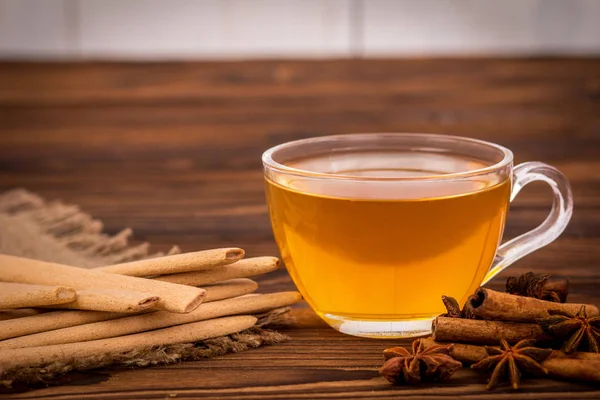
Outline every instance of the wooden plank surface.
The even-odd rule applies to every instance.
[[[221,246],[243,246],[249,256],[276,254],[264,199],[260,155],[267,147],[293,139],[343,132],[388,131],[439,132],[491,140],[514,150],[517,162],[537,160],[554,164],[571,179],[576,206],[572,222],[558,241],[518,262],[489,285],[500,289],[507,275],[531,270],[572,277],[574,301],[600,303],[600,60],[576,59],[447,59],[443,60],[405,60],[148,64],[0,64],[0,190],[21,186],[47,197],[78,204],[103,222],[110,234],[128,226],[134,228],[136,239],[151,242],[156,250],[165,250],[174,243],[189,251]],[[524,390],[512,394],[505,388],[490,393],[484,390],[485,378],[465,369],[446,385],[393,388],[377,375],[384,348],[409,342],[360,339],[339,334],[313,320],[307,327],[289,330],[291,342],[201,362],[134,370],[104,370],[68,375],[64,385],[20,393],[0,393],[5,398],[88,399],[192,397],[261,399],[318,398],[372,398],[465,396],[476,398],[598,398],[600,393],[595,386],[537,379],[524,381]],[[550,192],[543,184],[527,186],[511,207],[505,238],[511,238],[541,222],[550,208]],[[259,279],[262,291],[294,288],[284,269]]]

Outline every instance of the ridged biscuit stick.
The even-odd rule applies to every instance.
[[[244,278],[240,278],[238,279],[233,279],[216,283],[217,284],[209,285],[202,288],[206,290],[206,296],[204,303],[235,297],[251,293],[258,289],[258,284],[252,280]]]
[[[205,270],[230,264],[242,259],[244,255],[244,251],[239,248],[221,248],[216,249],[172,255],[135,261],[102,267],[94,268],[98,271],[107,272],[130,276],[143,277]]]
[[[76,357],[80,359],[92,356],[101,356],[107,353],[125,352],[136,349],[164,345],[193,342],[226,335],[242,331],[251,327],[256,323],[257,319],[251,316],[233,316],[198,322],[136,334],[92,341],[36,347],[3,350],[0,354],[0,377],[6,373],[19,368],[44,365],[55,362],[67,362]]]
[[[155,280],[193,286],[201,286],[225,280],[237,278],[244,278],[262,274],[276,270],[279,266],[279,260],[275,257],[255,257],[241,260],[229,265],[223,267],[202,271],[198,271],[160,276],[153,279]]]
[[[40,285],[18,283],[0,282],[0,309],[12,309],[43,306],[67,303],[74,300],[77,296],[75,289],[69,287]]]
[[[25,317],[39,314],[41,311],[37,309],[31,308],[22,308],[18,309],[10,309],[0,310],[0,322],[7,320],[18,318],[22,318]]]
[[[156,296],[149,295],[146,293],[130,291],[91,288],[89,289],[82,289],[77,291],[77,297],[72,301],[64,304],[54,305],[46,308],[53,308],[83,310],[88,310],[112,312],[125,313],[131,313],[138,312],[156,307],[160,299]]]
[[[129,314],[92,311],[82,311],[72,310],[70,311],[57,311],[49,312],[18,318],[0,321],[0,340],[38,333],[67,327],[111,319],[127,316]]]
[[[199,288],[147,279],[127,276],[68,266],[6,255],[0,255],[0,281],[48,285],[64,285],[79,289],[97,289],[101,288],[113,290],[128,290],[146,293],[160,298],[156,308],[172,312],[181,313],[190,312],[200,305],[205,295],[205,291]]]
[[[0,340],[1,340],[43,332],[90,323],[124,317],[131,314],[94,311],[75,311],[56,311],[14,319],[4,321],[0,321]],[[205,303],[212,301],[235,297],[247,294],[255,290],[257,285],[256,283],[248,279],[235,279],[208,286],[205,289],[207,294]]]
[[[194,322],[230,315],[259,313],[268,310],[291,305],[301,300],[300,294],[296,292],[283,292],[281,293],[261,294],[240,297],[204,304],[189,314],[176,314],[165,312],[157,312],[132,316],[55,330],[16,338],[0,342],[0,349],[43,346],[65,343],[81,342],[120,336]]]

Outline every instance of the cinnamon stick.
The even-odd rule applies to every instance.
[[[95,268],[98,271],[107,272],[130,276],[141,277],[153,276],[204,270],[222,266],[230,264],[242,259],[244,255],[244,250],[237,248],[222,248],[216,249],[172,255],[130,262]]]
[[[18,283],[0,282],[0,309],[11,309],[33,307],[67,303],[75,299],[77,296],[75,289],[69,287],[59,286],[54,286],[38,285]]]
[[[158,305],[159,299],[157,296],[148,295],[147,293],[136,292],[127,290],[114,290],[94,288],[77,290],[77,296],[73,301],[63,304],[47,307],[52,308],[86,310],[101,311],[123,313],[132,313],[154,308]]]
[[[548,369],[548,375],[555,378],[588,382],[600,382],[600,353],[577,352],[566,354],[562,351],[554,350],[548,358],[541,363],[542,366]],[[453,358],[466,364],[473,364],[488,356],[487,352],[484,346],[469,344],[455,343],[452,347],[449,354]],[[449,343],[435,341],[431,338],[425,338],[422,342],[426,348],[436,345],[445,345]]]
[[[578,312],[583,304],[569,303],[560,303],[541,300],[529,297],[520,296],[496,291],[484,288],[479,288],[469,300],[469,308],[473,314],[485,319],[509,321],[532,322],[539,318],[549,318],[548,310],[568,312],[574,314]],[[587,316],[599,316],[599,309],[593,305],[586,305]]]
[[[436,341],[453,342],[463,342],[479,344],[497,344],[502,337],[510,343],[514,343],[524,339],[535,339],[541,341],[547,341],[551,339],[537,323],[521,323],[502,321],[493,321],[443,317],[439,316],[432,322],[433,338]]]
[[[226,266],[208,270],[167,275],[156,277],[155,280],[193,286],[201,286],[225,280],[237,278],[244,278],[262,274],[276,270],[279,266],[279,259],[272,257],[255,257],[241,260]]]
[[[561,351],[553,351],[549,357],[541,363],[548,369],[548,375],[556,378],[570,380],[589,382],[600,382],[600,354],[596,353],[576,352],[570,354],[566,354]]]
[[[2,281],[49,285],[66,285],[77,289],[95,289],[100,288],[114,290],[121,290],[143,292],[160,298],[156,308],[178,313],[190,312],[200,305],[205,295],[205,291],[199,288],[142,278],[132,277],[68,266],[6,255],[0,255],[0,280]]]
[[[471,344],[458,343],[454,343],[448,354],[453,358],[466,364],[473,364],[478,362],[488,356],[487,352],[484,346]],[[422,339],[422,342],[425,348],[435,345],[446,345],[452,342],[442,341],[436,341],[431,337]]]
[[[131,335],[91,341],[47,346],[3,350],[0,354],[0,377],[5,373],[18,368],[44,365],[55,362],[67,362],[76,357],[81,358],[92,356],[101,356],[107,353],[125,352],[139,348],[172,344],[193,342],[235,333],[252,327],[258,321],[255,317],[243,315],[227,317],[192,323]]]
[[[0,349],[44,346],[56,344],[80,342],[120,336],[194,322],[211,319],[227,315],[259,313],[266,310],[290,305],[301,300],[300,294],[296,292],[282,292],[233,298],[204,304],[192,312],[185,314],[175,314],[167,312],[157,312],[114,319],[66,328],[0,341]]]
[[[55,311],[42,314],[29,316],[13,320],[0,321],[0,340],[7,339],[75,326],[124,317],[130,314],[107,312],[85,311]],[[255,282],[249,283],[245,280],[233,280],[227,281],[206,287],[207,298],[206,302],[240,296],[254,291]]]

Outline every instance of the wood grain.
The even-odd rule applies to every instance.
[[[559,240],[523,259],[489,284],[493,288],[502,288],[506,276],[531,270],[572,277],[574,301],[600,304],[600,114],[600,59],[418,59],[406,60],[205,63],[105,64],[96,63],[0,64],[0,190],[23,186],[48,198],[75,203],[104,222],[107,231],[113,233],[127,226],[134,228],[136,240],[152,242],[157,250],[167,250],[174,243],[189,251],[234,245],[246,249],[248,257],[276,254],[264,199],[260,155],[267,147],[290,140],[333,133],[375,131],[437,132],[469,136],[497,142],[513,149],[517,162],[537,160],[554,164],[568,176],[574,188],[575,210],[572,222]],[[286,332],[294,339],[286,344],[199,362],[135,370],[103,370],[67,375],[64,385],[20,393],[3,393],[6,398],[96,399],[137,398],[227,398],[260,399],[371,398],[467,396],[475,398],[599,398],[600,394],[594,386],[536,379],[524,381],[524,391],[512,394],[505,389],[490,393],[484,390],[485,378],[468,370],[462,371],[447,385],[394,388],[377,376],[384,348],[409,342],[365,340],[339,334],[308,317],[303,327]],[[527,186],[511,207],[505,238],[511,238],[541,222],[550,208],[550,192],[543,184]],[[259,278],[261,292],[294,288],[284,269]]]

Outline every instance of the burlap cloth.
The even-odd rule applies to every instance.
[[[148,243],[130,247],[128,240],[133,233],[129,228],[111,236],[103,233],[102,223],[80,210],[78,206],[65,204],[59,201],[49,202],[28,191],[18,189],[0,194],[0,253],[20,256],[87,268],[159,256],[164,254],[150,252]],[[280,333],[263,328],[270,326],[285,326],[291,323],[287,307],[261,315],[256,326],[243,332],[199,342],[138,349],[125,353],[112,353],[83,358],[74,358],[67,363],[56,363],[17,370],[0,377],[0,383],[7,385],[18,382],[33,386],[56,383],[60,376],[75,370],[81,371],[110,366],[135,366],[140,367],[213,357],[285,341],[288,337]],[[172,255],[181,251],[175,246],[168,252]]]

